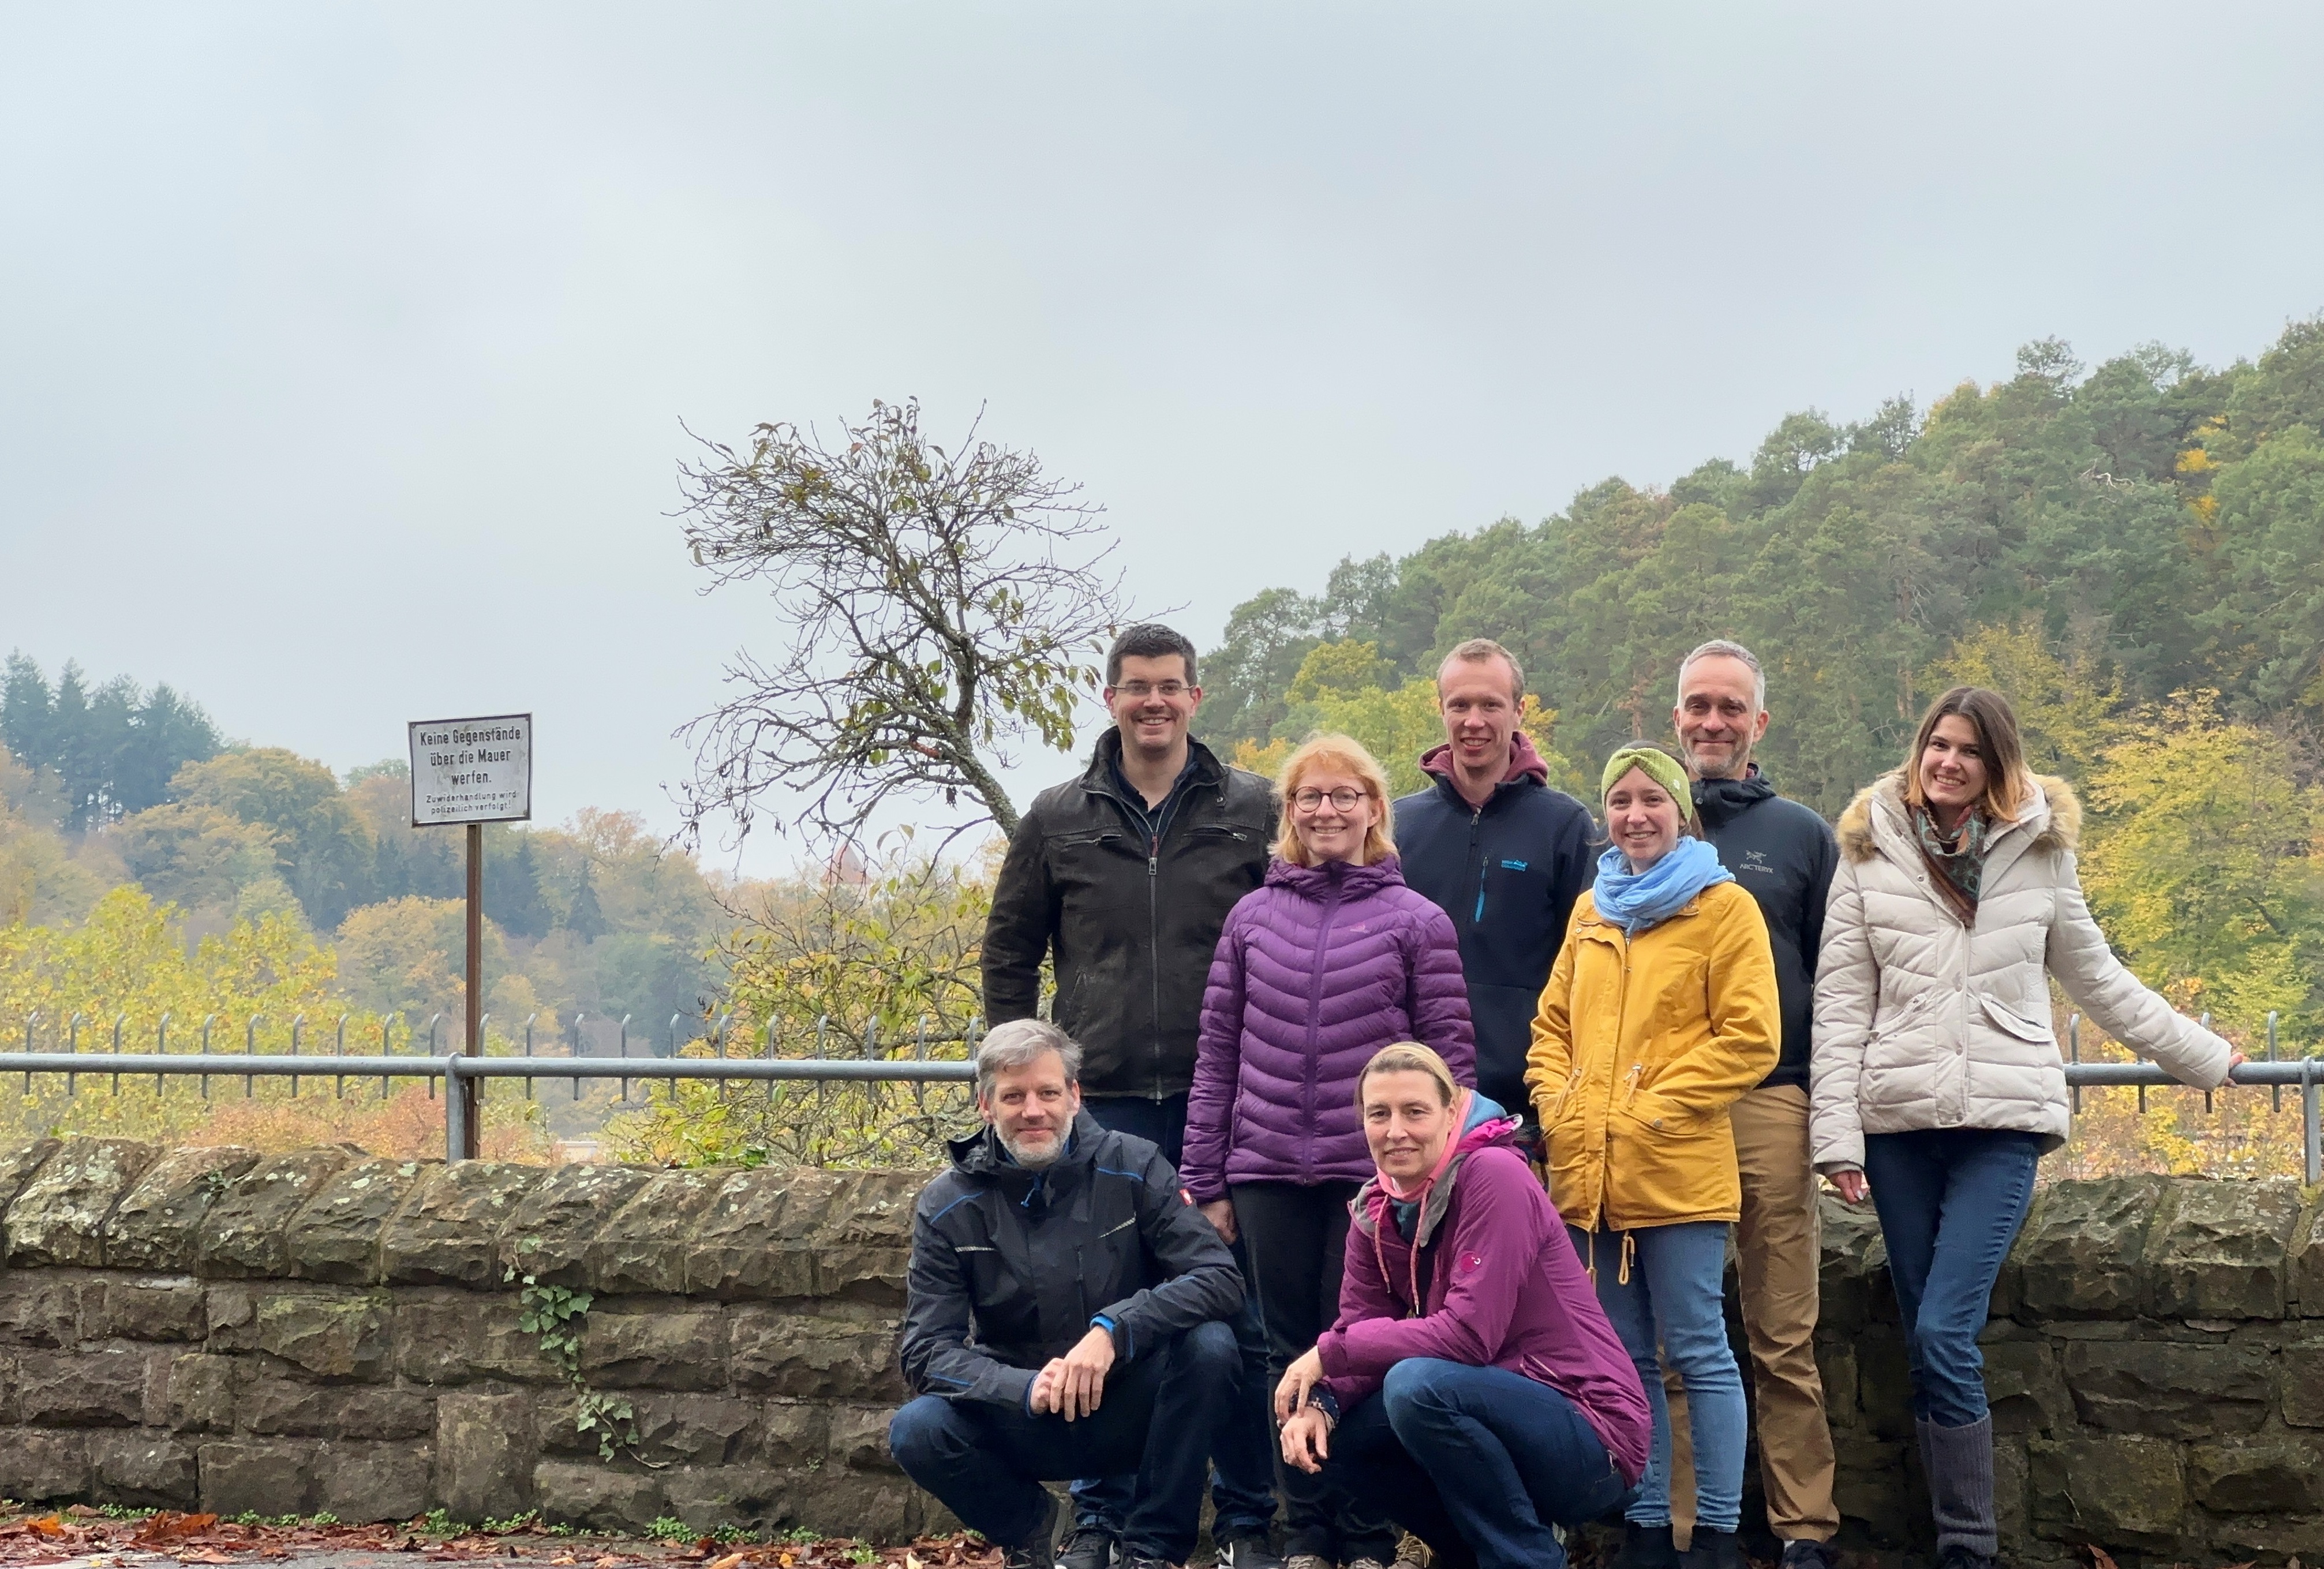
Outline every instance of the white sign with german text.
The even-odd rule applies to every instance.
[[[412,723],[409,725],[413,826],[530,820],[532,715],[523,714]]]

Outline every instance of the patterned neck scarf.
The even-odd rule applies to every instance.
[[[1911,818],[1918,846],[1937,888],[1965,925],[1974,925],[1989,835],[1988,826],[1981,811],[1973,808],[1964,816],[1950,840],[1941,834],[1930,811],[1923,806],[1912,808]]]

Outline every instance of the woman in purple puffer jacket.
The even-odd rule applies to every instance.
[[[1455,931],[1443,909],[1403,883],[1390,835],[1388,781],[1374,758],[1345,735],[1310,740],[1287,758],[1277,784],[1283,813],[1275,858],[1260,888],[1245,896],[1227,917],[1209,976],[1187,1114],[1182,1178],[1190,1195],[1230,1241],[1242,1239],[1247,1283],[1268,1336],[1271,1380],[1314,1344],[1338,1308],[1351,1197],[1375,1170],[1355,1103],[1355,1084],[1381,1047],[1415,1039],[1437,1050],[1463,1085],[1474,1085],[1473,1038]],[[1383,1569],[1393,1555],[1394,1534],[1383,1514],[1337,1503],[1319,1477],[1282,1471],[1290,1569]]]

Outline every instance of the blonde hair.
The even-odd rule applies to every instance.
[[[1371,864],[1396,852],[1390,826],[1389,784],[1383,768],[1360,743],[1342,734],[1317,734],[1293,751],[1281,765],[1275,785],[1281,809],[1274,854],[1293,865],[1306,866],[1314,864],[1295,831],[1292,798],[1304,775],[1320,767],[1333,766],[1358,779],[1376,809],[1375,820],[1366,833],[1360,850],[1362,864]]]
[[[1450,1107],[1457,1098],[1459,1090],[1450,1068],[1439,1054],[1426,1046],[1414,1041],[1392,1044],[1377,1052],[1360,1072],[1354,1090],[1357,1107],[1362,1108],[1365,1083],[1374,1075],[1396,1072],[1419,1072],[1428,1076],[1436,1084],[1442,1103]]]

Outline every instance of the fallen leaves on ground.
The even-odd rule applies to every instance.
[[[506,1529],[464,1528],[451,1536],[431,1535],[426,1520],[364,1525],[249,1522],[220,1519],[216,1514],[163,1511],[119,1518],[81,1504],[61,1509],[0,1516],[0,1566],[28,1566],[115,1553],[159,1555],[183,1564],[218,1565],[282,1560],[321,1553],[409,1553],[431,1562],[526,1561],[552,1569],[999,1569],[1000,1552],[968,1536],[921,1539],[907,1546],[876,1549],[846,1538],[760,1543],[726,1543],[711,1537],[676,1540],[558,1535],[530,1521]]]

